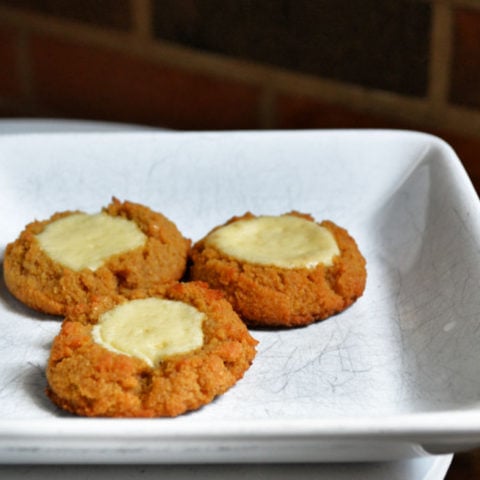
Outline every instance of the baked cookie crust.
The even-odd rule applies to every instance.
[[[190,241],[183,237],[173,222],[160,213],[155,212],[145,206],[127,201],[123,202],[113,198],[111,203],[102,211],[113,217],[121,217],[133,221],[148,238],[143,246],[112,256],[101,266],[95,270],[84,269],[80,271],[74,271],[51,259],[41,248],[36,236],[50,224],[59,219],[79,212],[69,211],[54,214],[50,219],[43,221],[35,221],[29,224],[15,241],[7,245],[4,260],[4,278],[8,289],[16,298],[35,310],[54,315],[63,315],[68,305],[85,302],[99,295],[106,295],[144,288],[148,288],[158,283],[163,283],[180,280],[185,271]]]
[[[176,284],[149,292],[132,292],[129,298],[120,296],[101,299],[95,304],[74,306],[70,311],[53,343],[46,373],[49,386],[46,393],[56,405],[65,410],[82,416],[128,417],[152,417],[175,416],[201,407],[229,389],[242,377],[254,359],[256,341],[249,333],[246,327],[220,292],[212,290],[201,281]],[[115,306],[130,299],[146,298],[152,296],[159,296],[167,299],[181,301],[193,306],[207,316],[202,325],[204,341],[201,347],[193,351],[168,357],[157,366],[152,367],[142,360],[108,350],[95,342],[91,332],[100,315]]]
[[[189,273],[191,279],[205,281],[213,288],[222,290],[230,303],[246,324],[253,327],[293,327],[304,326],[344,310],[363,294],[366,282],[366,262],[359,250],[355,241],[346,230],[329,221],[325,220],[318,224],[328,229],[333,235],[341,253],[335,257],[331,266],[320,264],[313,268],[282,268],[274,266],[248,263],[227,255],[205,242],[208,235],[196,243],[191,249],[191,265]],[[315,223],[314,218],[310,215],[297,212],[291,212],[285,215],[293,215]],[[244,219],[256,218],[249,212],[242,216],[230,219],[225,225]],[[220,226],[213,229],[210,233],[217,230]]]

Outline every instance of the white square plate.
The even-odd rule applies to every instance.
[[[61,326],[59,320],[30,311],[10,296],[2,281],[0,293],[0,461],[4,463],[103,463],[277,462],[391,460],[480,446],[480,262],[480,212],[478,198],[454,151],[438,138],[419,133],[399,131],[290,131],[193,133],[123,132],[115,133],[84,133],[9,135],[0,136],[0,255],[30,220],[48,218],[53,212],[72,209],[96,212],[114,196],[148,205],[171,218],[185,235],[196,241],[218,223],[248,210],[260,214],[284,213],[293,209],[313,214],[319,220],[327,218],[350,230],[367,260],[368,278],[365,294],[348,311],[303,329],[251,331],[259,341],[257,358],[243,379],[227,393],[200,410],[174,419],[90,419],[73,417],[57,410],[45,396],[44,370],[51,342]]]

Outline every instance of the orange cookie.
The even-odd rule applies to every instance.
[[[310,215],[292,212],[281,216],[254,216],[250,212],[241,217],[234,217],[225,224],[212,230],[208,235],[193,246],[191,256],[190,279],[206,281],[213,288],[222,290],[241,318],[250,326],[283,327],[302,326],[326,318],[347,308],[363,293],[366,281],[366,263],[354,240],[345,229],[339,227],[329,220],[317,224]]]
[[[176,416],[188,411],[198,409],[229,389],[242,377],[254,358],[256,341],[250,335],[246,327],[219,291],[212,290],[200,282],[175,284],[149,293],[136,291],[128,298],[119,296],[101,299],[94,305],[78,305],[72,308],[62,325],[61,331],[54,340],[47,368],[48,394],[52,401],[63,409],[83,416],[138,417]]]
[[[81,212],[69,212],[57,213],[47,220],[30,223],[15,241],[7,246],[4,261],[4,274],[6,285],[13,295],[30,307],[43,312],[56,315],[64,314],[67,306],[88,301],[98,295],[107,295],[179,280],[185,272],[190,241],[184,238],[175,225],[163,215],[138,204],[114,200],[97,215],[88,215]]]

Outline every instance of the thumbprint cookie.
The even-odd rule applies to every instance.
[[[47,220],[33,222],[26,226],[18,238],[7,246],[4,259],[4,275],[6,286],[13,295],[29,307],[48,314],[63,315],[68,305],[85,302],[98,295],[102,296],[137,289],[148,288],[153,285],[179,280],[185,272],[190,241],[184,238],[174,223],[160,213],[155,212],[145,206],[127,201],[121,202],[115,199],[99,213],[91,214],[75,211],[57,213]]]
[[[366,282],[366,262],[355,241],[346,230],[327,220],[317,223],[311,215],[291,212],[276,216],[256,216],[250,213],[230,219],[226,224],[215,228],[192,247],[191,256],[190,279],[206,281],[211,287],[223,291],[227,299],[247,325],[259,327],[292,327],[303,326],[328,317],[344,310],[363,294]]]
[[[200,408],[228,390],[242,377],[253,361],[257,342],[220,292],[211,289],[201,281],[173,284],[148,291],[133,291],[129,296],[99,297],[95,303],[79,305],[70,308],[59,333],[53,343],[47,368],[48,396],[60,408],[78,415],[110,417],[172,417]]]

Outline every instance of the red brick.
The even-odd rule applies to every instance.
[[[443,131],[431,132],[436,134],[449,143],[456,152],[463,164],[478,194],[480,195],[480,139]]]
[[[282,95],[278,98],[277,107],[277,124],[278,128],[405,128],[397,122],[391,119],[363,112],[356,111],[340,106],[322,102],[302,96],[296,96]]]
[[[76,117],[132,122],[183,129],[216,129],[253,128],[257,126],[257,108],[259,93],[257,89],[243,84],[209,77],[150,62],[114,51],[65,42],[48,37],[33,38],[32,49],[32,66],[35,94],[43,106],[54,110],[60,114]]]
[[[19,96],[21,92],[21,88],[17,62],[15,34],[13,31],[0,29],[0,60],[1,64],[0,73],[0,95],[5,96]]]
[[[455,10],[454,19],[454,36],[453,57],[451,75],[451,82],[450,99],[455,103],[471,107],[480,108],[480,11],[476,10],[459,8]]]
[[[469,451],[456,453],[445,477],[445,480],[464,480],[480,478],[480,449]]]
[[[428,62],[431,14],[430,2],[414,0],[363,0],[323,1],[301,0],[264,1],[252,0],[152,0],[153,30],[157,38],[181,44],[188,47],[275,66],[285,69],[377,89],[392,91],[408,95],[425,96],[428,84]]]

